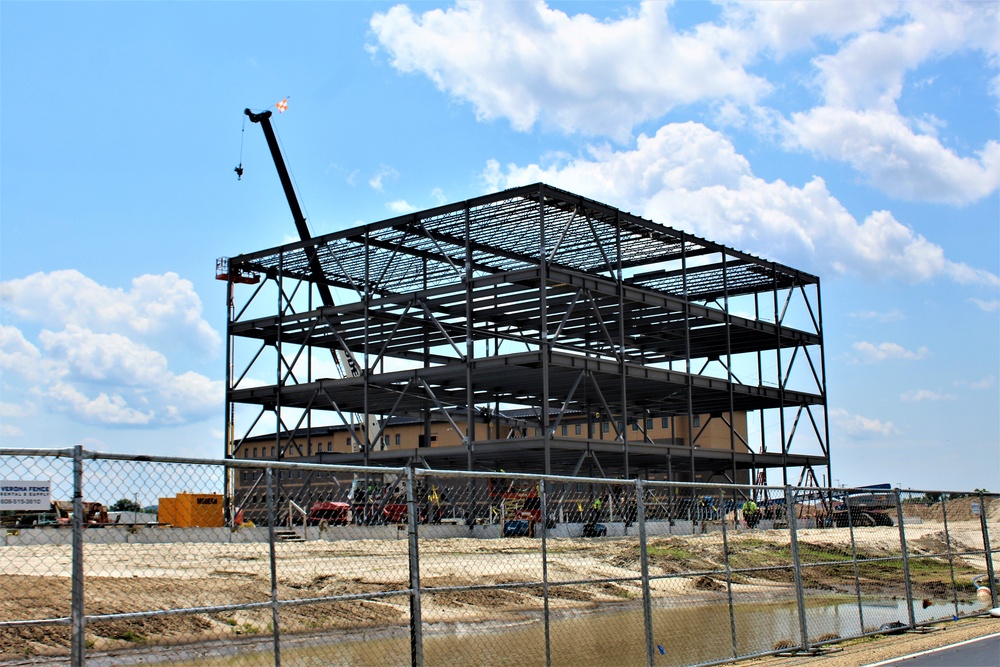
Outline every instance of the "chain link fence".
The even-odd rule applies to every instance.
[[[461,472],[406,468],[368,468],[238,460],[215,461],[102,454],[75,450],[0,450],[2,541],[0,545],[0,664],[153,665],[700,665],[783,652],[814,654],[830,643],[871,634],[903,631],[986,612],[997,605],[994,558],[1000,527],[1000,498],[989,494],[860,489],[780,488]]]

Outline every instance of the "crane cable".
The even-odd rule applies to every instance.
[[[245,127],[246,117],[244,113],[241,130],[240,153],[240,158],[238,166],[234,170],[238,177],[238,180],[241,180],[243,174],[242,159],[244,138],[245,136]]]

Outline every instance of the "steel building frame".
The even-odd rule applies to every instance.
[[[783,484],[796,469],[799,482],[816,483],[815,468],[830,472],[819,278],[645,219],[544,184],[532,184],[228,259],[227,457],[246,436],[273,433],[280,460],[289,446],[308,440],[313,424],[346,423],[357,452],[323,456],[324,462],[397,466],[414,457],[430,467],[577,474],[585,463],[604,477],[662,476],[690,481],[721,475],[735,482],[739,470],[760,483],[769,467],[781,469]],[[463,435],[462,446],[379,452],[372,445],[382,433],[360,426],[403,416],[425,421],[446,419]],[[643,427],[648,418],[697,415],[724,420],[731,434],[729,451],[699,447],[696,432],[684,445],[651,442]],[[478,438],[473,423],[495,423],[527,407],[534,417],[518,439]],[[570,417],[588,422],[588,438],[559,438],[556,429]],[[756,435],[739,432],[732,415],[745,411]],[[613,419],[614,432],[597,438],[592,422]],[[336,306],[323,306],[317,296],[321,285],[335,292]],[[339,368],[357,368],[345,377],[331,377],[331,350]],[[233,287],[248,276],[264,278],[253,287]]]

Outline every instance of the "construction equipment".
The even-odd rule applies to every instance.
[[[276,136],[270,121],[272,113],[269,109],[257,114],[248,108],[243,112],[252,122],[260,125],[263,131],[297,231],[301,241],[310,241],[312,237],[297,197]],[[321,263],[313,246],[307,246],[305,250],[310,271],[324,308],[334,306],[335,302],[329,286],[322,280],[323,272]],[[363,373],[361,367],[353,353],[340,337],[336,335],[341,351],[331,349],[333,360],[342,377],[360,377]],[[228,258],[220,258],[217,262],[217,279],[226,280],[230,283],[258,283],[259,276],[229,265]],[[375,445],[379,431],[379,423],[376,415],[367,415],[362,428],[363,435],[358,439],[366,451]],[[230,418],[229,446],[232,450],[232,418]],[[242,160],[237,170],[238,176],[242,177]],[[230,292],[229,303],[233,308],[233,296]],[[226,490],[232,498],[232,488]]]
[[[10,528],[22,528],[52,526],[69,528],[72,524],[73,502],[53,500],[48,511],[25,510],[14,512],[3,512],[0,521],[3,527]],[[101,526],[113,523],[109,517],[107,507],[99,502],[91,502],[83,501],[83,526]]]

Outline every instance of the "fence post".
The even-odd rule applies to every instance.
[[[652,623],[651,594],[649,575],[649,567],[644,502],[645,483],[641,478],[637,478],[635,491],[636,495],[636,521],[638,525],[641,575],[641,581],[643,600],[644,627],[646,646],[647,663],[650,667],[654,666],[654,640]]]
[[[420,518],[416,496],[415,471],[411,460],[406,469],[406,480],[408,539],[408,555],[410,586],[410,641],[411,663],[412,667],[422,667],[423,663],[422,644],[422,631],[419,564],[419,538],[418,529]]]
[[[723,491],[720,488],[719,495],[719,506],[722,512],[722,528],[725,572],[726,576],[727,598],[729,611],[731,638],[733,654],[734,658],[738,657],[738,647],[733,594],[732,585],[732,574],[729,554],[727,521],[725,509],[725,499]],[[734,516],[735,514],[735,496],[734,498]]]
[[[539,484],[541,523],[541,540],[543,603],[544,635],[545,643],[545,667],[551,667],[550,609],[548,568],[547,555],[548,506],[545,479],[540,479]]]
[[[851,559],[853,572],[855,583],[855,588],[858,613],[860,634],[865,635],[865,630],[864,617],[860,583],[857,553],[856,541],[853,522],[853,515],[850,503],[850,492],[844,493],[844,502],[851,543]]]
[[[954,610],[954,620],[957,620],[959,615],[959,605],[957,593],[957,585],[955,577],[954,564],[954,559],[950,536],[946,507],[947,503],[947,494],[941,494],[940,502],[942,513],[942,517],[949,564],[949,568],[952,586],[952,591]]]
[[[803,651],[810,651],[807,627],[806,613],[801,568],[797,538],[797,526],[794,501],[791,485],[785,485],[784,490],[787,522],[790,534],[790,544],[791,556],[793,563],[794,579],[796,591],[796,598],[800,629],[800,640]]]
[[[900,489],[896,488],[894,492],[902,554],[902,561],[905,589],[908,617],[908,627],[913,630],[916,626],[913,601],[912,586],[909,567],[908,550],[906,540]]]
[[[267,513],[271,588],[272,628],[274,651],[275,667],[280,667],[281,663],[280,654],[280,639],[276,560],[275,533],[275,506],[273,484],[273,469],[269,466],[265,469],[266,481]]]
[[[984,551],[987,568],[989,590],[991,594],[991,604],[994,609],[998,606],[998,596],[995,578],[995,572],[990,543],[988,526],[986,518],[987,510],[984,493],[980,491],[979,496],[980,514],[979,512],[984,547]]]
[[[75,445],[73,451],[73,499],[71,577],[71,664],[75,667],[84,666],[85,644],[84,574],[83,534],[84,526],[83,491],[83,445]]]

